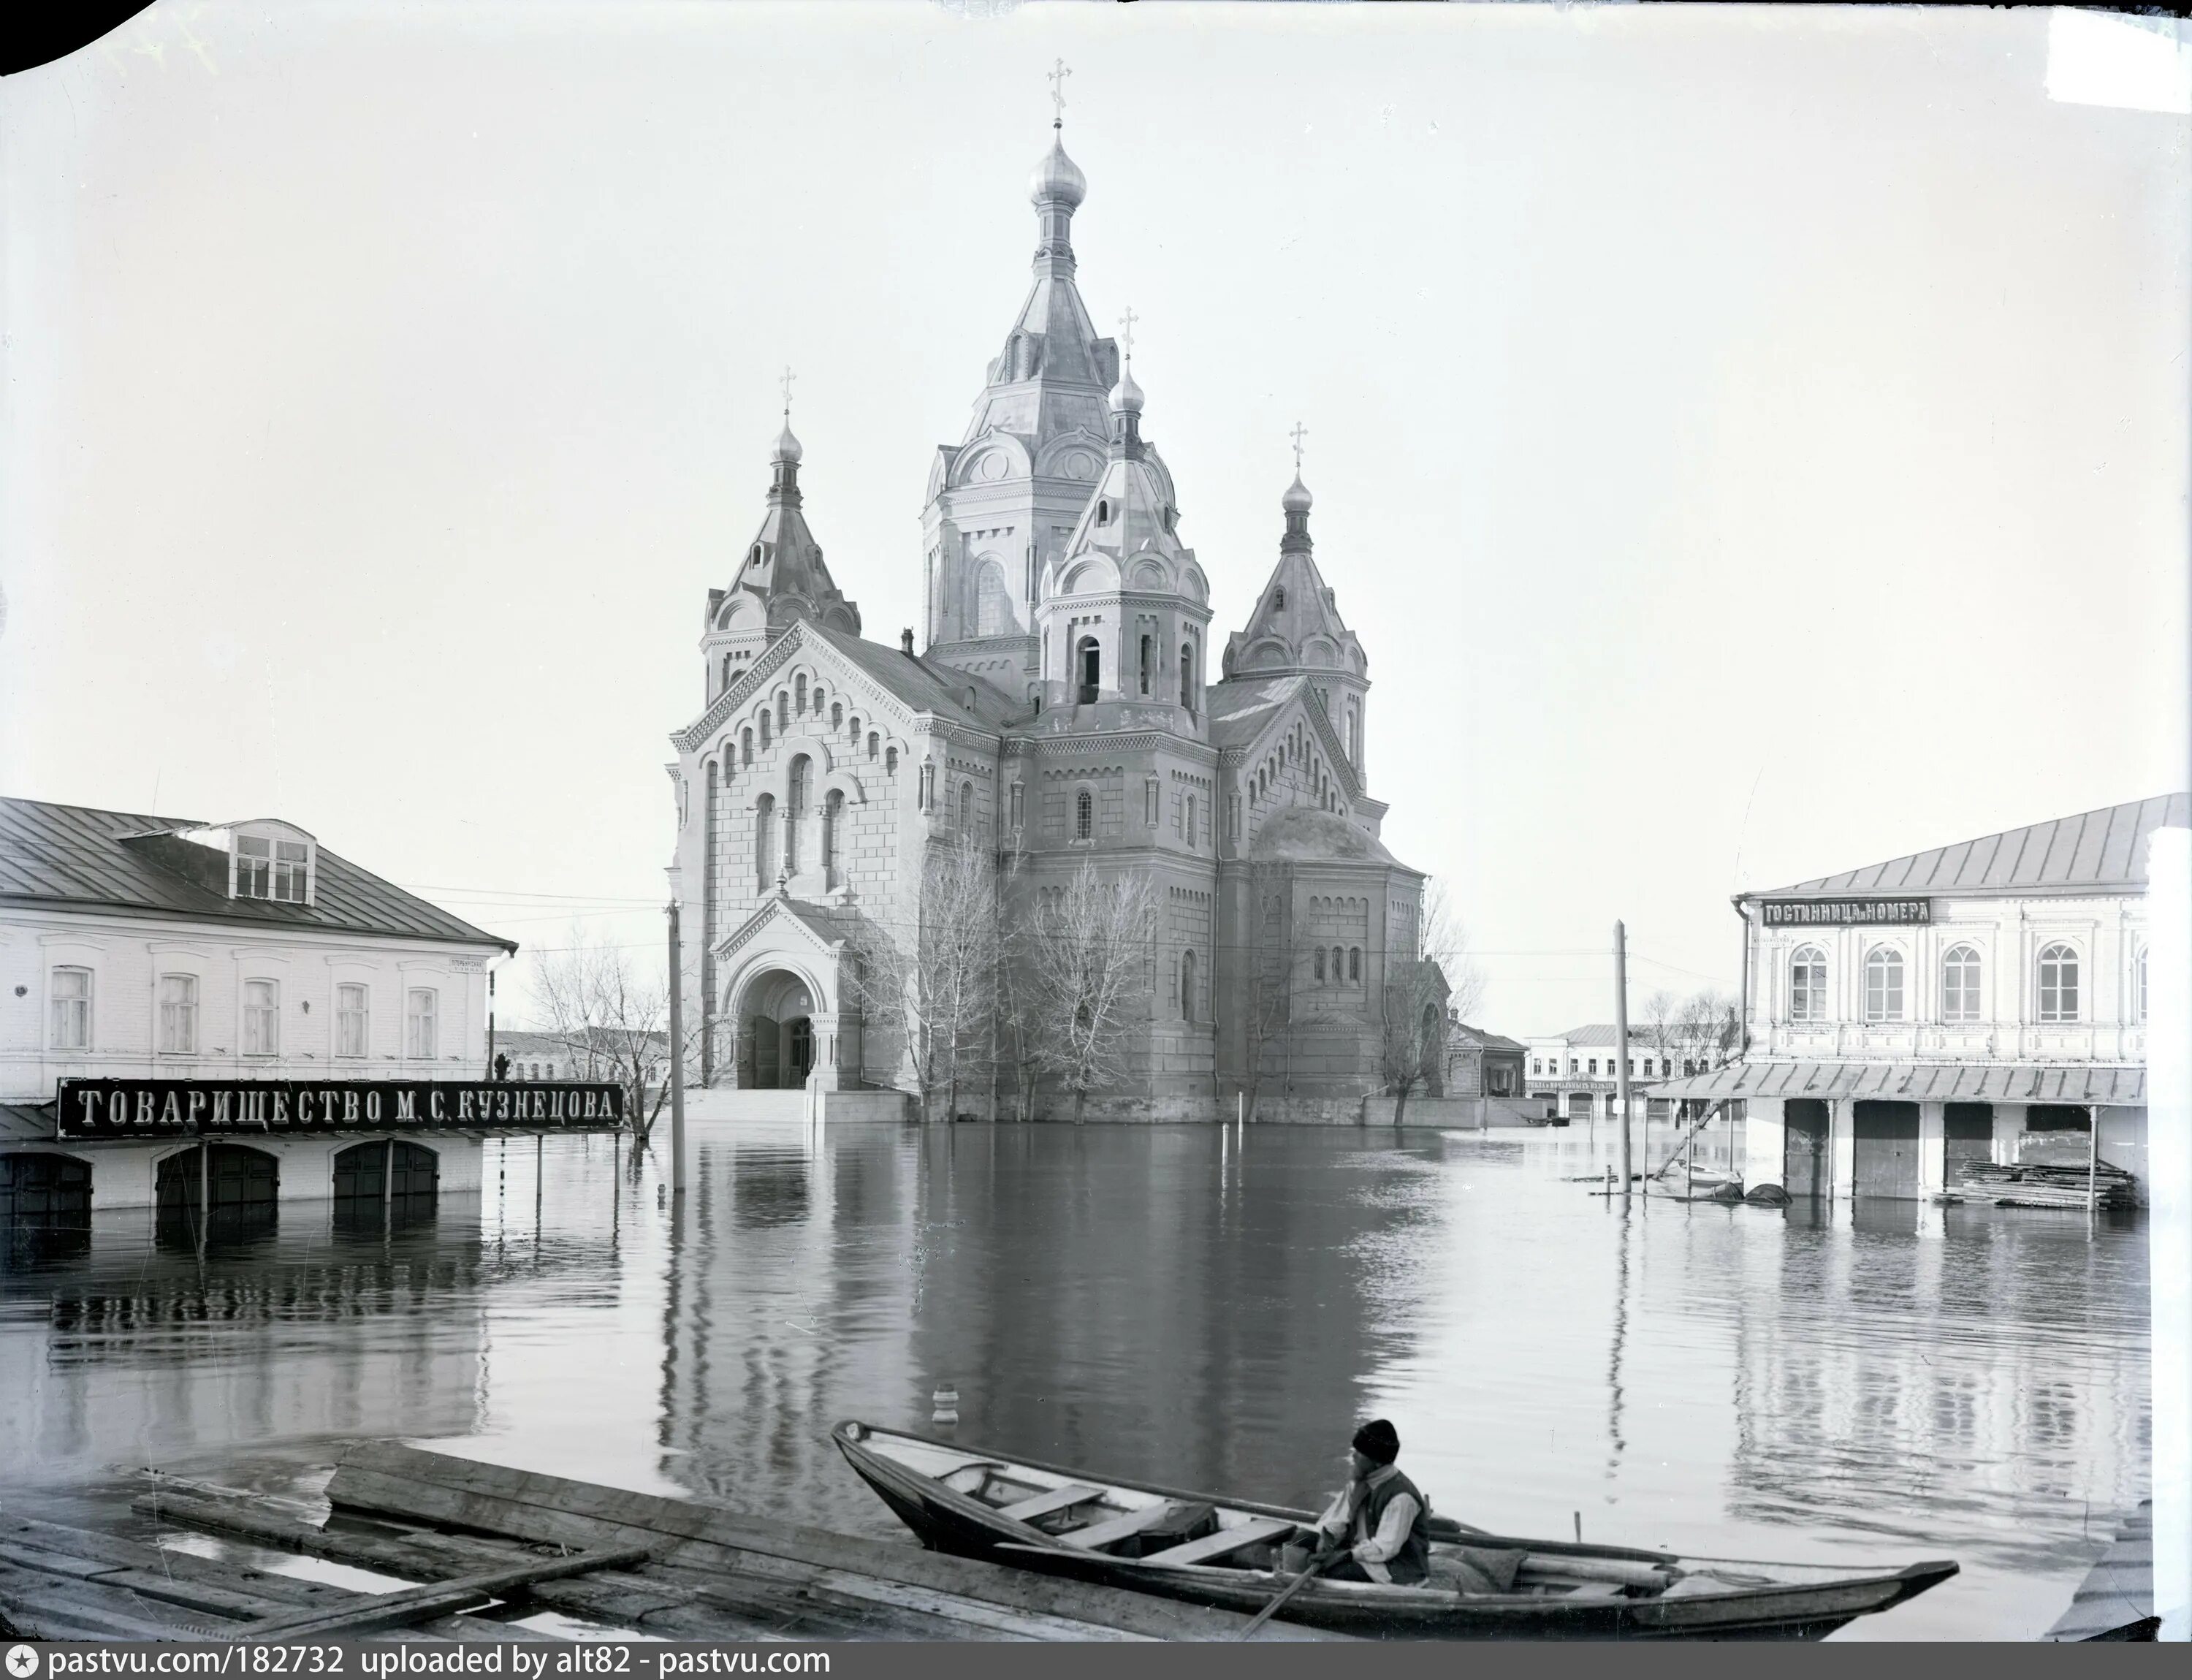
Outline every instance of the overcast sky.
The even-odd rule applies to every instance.
[[[1446,879],[1489,974],[1485,1023],[1519,1036],[1609,1018],[1609,924],[1629,921],[1637,991],[1735,981],[1731,894],[2185,785],[2187,119],[2051,100],[2042,11],[1310,7],[1068,8],[533,4],[161,5],[88,51],[0,85],[6,247],[0,791],[211,820],[280,814],[353,859],[528,946],[657,940],[673,817],[665,736],[699,709],[701,611],[761,517],[779,367],[794,364],[809,521],[876,641],[918,621],[919,513],[933,444],[954,440],[1023,295],[1035,231],[1025,180],[1048,140],[1050,62],[1070,64],[1065,142],[1091,184],[1075,230],[1083,293],[1099,324],[1137,311],[1136,373],[1214,594],[1214,637],[1238,626],[1276,557],[1291,426],[1305,422],[1318,560],[1369,656],[1368,769],[1397,855]]]

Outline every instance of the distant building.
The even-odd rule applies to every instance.
[[[502,1029],[496,1032],[494,1043],[498,1060],[505,1055],[509,1060],[508,1077],[514,1081],[571,1080],[588,1077],[582,1070],[588,1065],[585,1048],[562,1035]]]
[[[497,1060],[508,1057],[508,1078],[514,1082],[614,1080],[632,1066],[636,1046],[654,1085],[667,1065],[667,1031],[594,1026],[573,1034],[498,1029],[494,1043]]]
[[[329,851],[298,826],[271,818],[213,825],[14,798],[0,799],[0,1226],[19,1217],[88,1214],[90,1206],[194,1210],[208,1194],[216,1210],[266,1209],[293,1199],[420,1197],[477,1183],[478,1134],[495,1128],[450,1091],[447,1124],[430,1123],[432,1099],[402,1131],[370,1123],[362,1086],[486,1081],[486,966],[517,949]],[[113,1105],[76,1121],[124,1128],[128,1134],[70,1136],[55,1106],[62,1080],[134,1081],[128,1113]]]
[[[1450,1019],[1446,1039],[1441,1088],[1430,1094],[1448,1097],[1522,1097],[1525,1089],[1526,1047],[1521,1043]]]
[[[2100,1157],[2145,1180],[2148,981],[2147,840],[2158,828],[2192,826],[2192,797],[2179,792],[2044,822],[1735,900],[1746,924],[1746,1048],[1740,1060],[1710,1073],[1656,1083],[1653,1095],[1744,1103],[1748,1180],[1781,1183],[1793,1194],[1915,1197],[1944,1190],[1964,1157],[2012,1165],[2033,1134],[2098,1133]]]
[[[1573,1120],[1593,1120],[1617,1116],[1618,1069],[1616,1029],[1613,1024],[1593,1024],[1554,1037],[1530,1038],[1527,1043],[1527,1089],[1531,1098],[1544,1100],[1553,1111]],[[1630,1077],[1634,1085],[1686,1072],[1703,1071],[1711,1059],[1710,1051],[1675,1043],[1659,1045],[1648,1028],[1630,1023],[1628,1046]],[[1656,1107],[1637,1111],[1654,1121],[1670,1117],[1671,1108],[1663,1098]]]

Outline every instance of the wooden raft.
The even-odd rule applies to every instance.
[[[327,1492],[334,1512],[325,1526],[309,1521],[295,1503],[202,1486],[143,1495],[136,1508],[165,1523],[184,1523],[260,1546],[283,1548],[450,1591],[514,1599],[613,1629],[693,1640],[1214,1640],[1237,1637],[1248,1617],[743,1513],[715,1503],[663,1499],[376,1442],[350,1449]],[[422,1617],[441,1602],[423,1595],[346,1595],[317,1586],[311,1603],[390,1626],[389,1617],[414,1607]],[[526,1631],[443,1613],[408,1637],[525,1637]],[[276,1610],[254,1603],[215,1637],[254,1638]],[[1282,1641],[1337,1637],[1273,1623],[1256,1635]],[[206,1637],[214,1629],[197,1627],[134,1637]],[[306,1614],[305,1601],[282,1605],[285,1620]]]

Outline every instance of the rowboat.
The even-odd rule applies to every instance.
[[[1819,1638],[1857,1617],[1886,1611],[1958,1573],[1952,1560],[1868,1569],[1677,1557],[1664,1551],[1500,1536],[1436,1516],[1430,1519],[1432,1580],[1415,1586],[1314,1579],[1297,1589],[1280,1612],[1282,1619],[1356,1635],[1416,1638]],[[1316,1521],[1314,1512],[1104,1477],[848,1420],[836,1426],[831,1438],[854,1470],[928,1548],[1237,1611],[1259,1612],[1299,1578],[1302,1532]]]

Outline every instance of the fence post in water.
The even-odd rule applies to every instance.
[[[1632,1169],[1630,1126],[1630,1090],[1628,1050],[1629,1045],[1624,925],[1618,920],[1614,926],[1617,1097],[1620,1110],[1621,1128],[1619,1153],[1620,1194],[1624,1202],[1630,1197]]]

